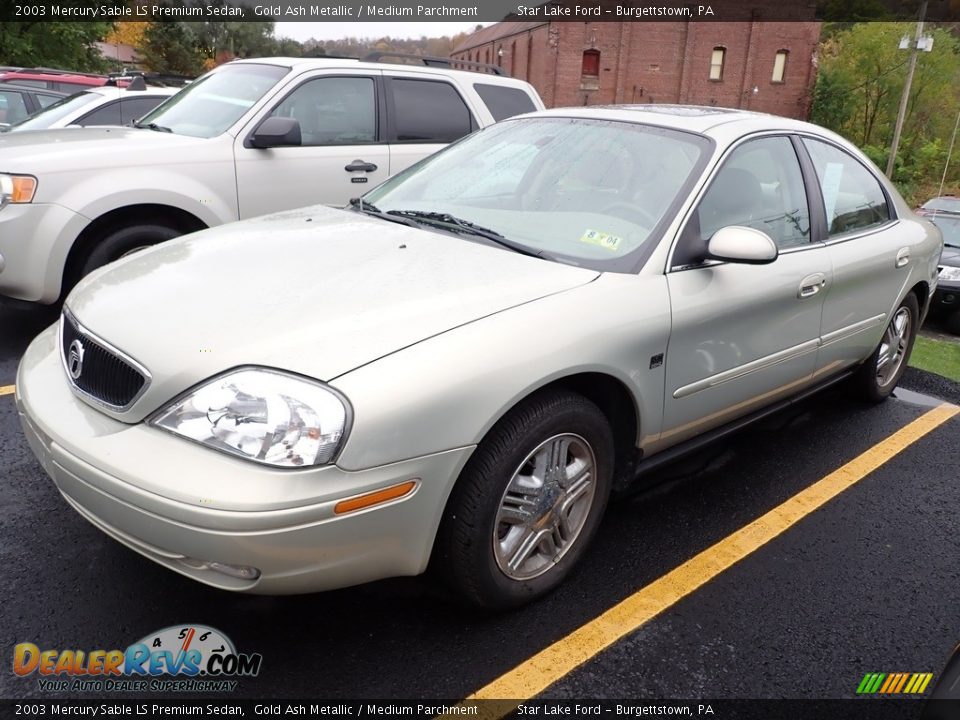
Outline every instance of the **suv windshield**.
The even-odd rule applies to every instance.
[[[262,98],[290,69],[278,66],[242,63],[226,65],[192,83],[141,119],[137,126],[160,128],[178,134],[207,138],[221,134],[236,122],[245,112]]]
[[[543,117],[504,121],[459,142],[407,170],[363,197],[383,213],[401,212],[408,218],[424,212],[445,214],[495,232],[533,254],[599,270],[632,271],[646,248],[657,239],[707,161],[712,142],[704,136],[633,123],[607,120]]]
[[[53,124],[82,107],[89,105],[103,97],[97,92],[83,91],[61,99],[28,118],[12,126],[10,130],[30,130],[50,128]]]

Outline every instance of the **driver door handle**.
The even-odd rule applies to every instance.
[[[360,159],[352,161],[354,162],[344,167],[345,171],[352,172],[358,171],[369,172],[367,173],[376,171],[378,166],[375,164],[366,162]]]
[[[895,267],[898,268],[904,267],[909,264],[910,256],[910,247],[906,247],[899,250],[896,256]]]
[[[824,273],[814,273],[804,278],[801,282],[798,291],[797,297],[801,299],[811,297],[821,291],[825,286],[827,281]]]

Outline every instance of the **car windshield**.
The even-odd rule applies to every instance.
[[[627,122],[569,118],[524,118],[502,122],[477,133],[424,160],[362,198],[381,213],[402,213],[406,219],[433,213],[428,220],[443,222],[437,213],[490,230],[521,249],[551,259],[601,270],[631,271],[646,248],[654,243],[706,162],[712,142],[704,136]]]
[[[944,196],[932,199],[923,204],[921,208],[926,211],[938,211],[956,213],[960,213],[960,198],[949,196]]]
[[[942,215],[929,216],[928,219],[935,223],[941,231],[945,245],[953,247],[960,248],[960,216]]]
[[[63,118],[69,116],[78,109],[92,104],[103,97],[97,92],[83,91],[63,98],[28,118],[12,126],[11,131],[48,129]]]
[[[278,66],[242,63],[226,65],[192,83],[141,119],[137,126],[167,130],[177,134],[207,138],[221,134],[236,122],[245,112],[262,98],[290,69]]]

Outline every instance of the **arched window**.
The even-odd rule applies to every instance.
[[[599,76],[600,64],[600,51],[593,49],[588,49],[583,52],[582,65],[582,75],[589,76]]]
[[[776,83],[780,83],[784,82],[785,74],[785,69],[789,51],[785,49],[781,49],[776,53],[774,63],[772,75],[772,82]]]
[[[712,52],[709,76],[710,80],[718,81],[722,80],[725,60],[725,48],[721,46],[715,46]]]

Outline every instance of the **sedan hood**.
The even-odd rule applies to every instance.
[[[84,327],[144,365],[154,377],[148,390],[130,411],[116,417],[134,423],[191,386],[227,369],[249,364],[280,368],[327,381],[388,354],[479,318],[590,282],[598,273],[479,244],[462,237],[400,225],[346,211],[317,207],[272,215],[197,233],[133,255],[87,277],[71,294],[67,306]]]

